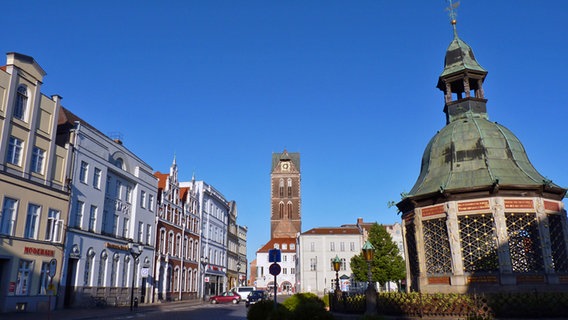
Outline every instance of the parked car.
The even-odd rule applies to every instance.
[[[210,303],[214,304],[221,303],[227,303],[232,302],[233,304],[237,304],[241,301],[241,297],[238,293],[231,291],[226,291],[228,292],[223,292],[222,294],[214,296],[211,296],[209,299]]]
[[[246,298],[254,289],[255,291],[255,287],[249,286],[240,286],[232,289],[232,291],[238,293],[241,297],[241,298],[246,300]]]
[[[249,293],[249,294],[245,300],[245,304],[247,308],[249,305],[258,303],[260,301],[267,300],[268,298],[268,294],[266,291],[262,290],[254,290]]]

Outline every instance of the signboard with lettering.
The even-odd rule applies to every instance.
[[[489,201],[488,200],[485,200],[481,201],[476,201],[464,202],[458,203],[458,212],[467,211],[481,210],[490,209]]]

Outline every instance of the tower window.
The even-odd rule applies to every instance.
[[[284,180],[282,179],[280,179],[279,186],[279,194],[280,198],[284,197]]]
[[[15,104],[13,113],[13,117],[23,121],[25,121],[25,120],[27,109],[28,100],[27,87],[23,85],[22,85],[18,87],[17,91]]]
[[[287,184],[287,191],[289,199],[291,196],[292,198],[292,179],[288,179]]]

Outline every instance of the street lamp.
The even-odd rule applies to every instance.
[[[203,299],[205,302],[206,292],[205,273],[206,270],[205,269],[208,263],[208,257],[201,257],[200,261],[202,266],[203,279],[202,283]]]
[[[143,245],[139,244],[135,247],[133,242],[129,242],[128,244],[128,248],[130,253],[133,258],[133,268],[132,279],[131,292],[130,311],[133,311],[134,296],[135,276],[136,261],[140,255],[141,255],[143,250]]]
[[[241,264],[239,260],[237,263],[237,287],[241,286],[240,285],[240,274]]]
[[[336,257],[332,260],[333,268],[336,274],[335,293],[337,295],[341,294],[340,293],[339,281],[338,274],[339,269],[340,271],[341,264],[341,260],[336,254]]]
[[[367,263],[368,269],[368,285],[367,289],[365,293],[366,297],[366,303],[367,305],[366,310],[366,314],[373,315],[377,313],[376,307],[377,305],[377,295],[376,291],[375,286],[372,280],[371,263],[373,261],[375,248],[371,243],[367,240],[362,248],[364,258]]]

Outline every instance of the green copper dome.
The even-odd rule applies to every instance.
[[[472,116],[451,122],[435,135],[428,144],[423,155],[420,175],[416,183],[410,192],[410,196],[420,195],[447,190],[489,186],[496,184],[503,185],[526,186],[542,185],[548,182],[546,178],[539,174],[530,162],[523,146],[517,137],[509,130],[503,126],[481,117]]]

